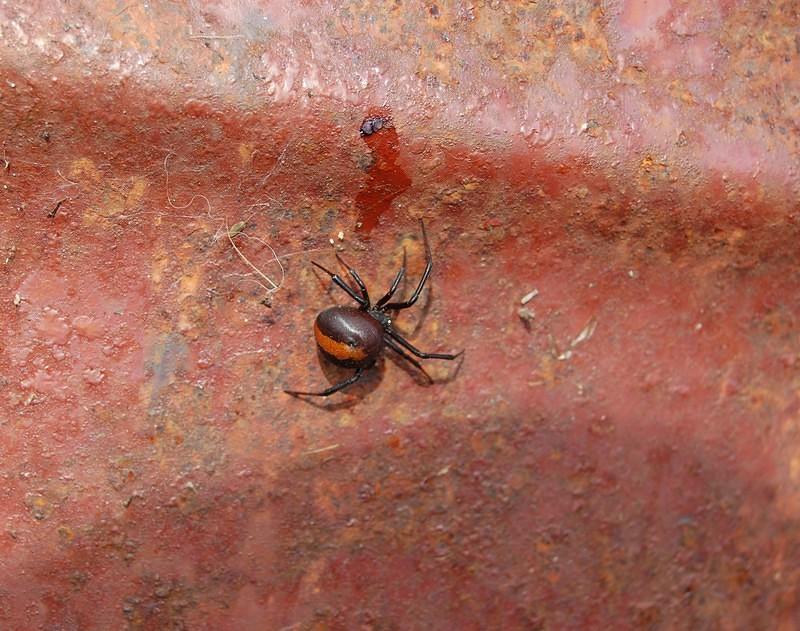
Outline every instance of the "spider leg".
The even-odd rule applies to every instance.
[[[404,246],[403,251],[403,261],[401,269],[399,270],[388,291],[375,305],[375,308],[379,309],[392,298],[406,272],[406,249]]]
[[[368,301],[365,301],[364,297],[356,294],[355,292],[339,275],[332,272],[316,262],[312,261],[312,264],[330,276],[333,282],[344,291],[359,304],[362,309],[366,309],[369,305]]]
[[[386,332],[387,335],[418,357],[425,359],[438,359],[453,360],[459,357],[464,351],[460,351],[454,354],[444,353],[429,353],[421,351],[414,346],[395,331],[390,328]]]
[[[426,253],[426,266],[418,285],[410,298],[405,301],[389,303],[385,305],[384,309],[389,310],[398,310],[408,308],[415,304],[432,270],[432,255],[423,221],[420,221]]]
[[[368,291],[364,283],[357,272],[347,264],[337,252],[336,255],[337,260],[345,267],[350,275],[356,283],[366,304],[367,305],[361,307],[365,309],[369,308],[370,302]]]
[[[416,367],[425,375],[429,383],[434,383],[434,381],[420,363],[406,352],[391,338],[388,335],[384,337],[384,341],[388,347],[395,351],[399,355]]]
[[[285,393],[294,396],[302,395],[307,396],[314,396],[325,397],[333,394],[358,381],[362,375],[364,370],[363,368],[358,368],[354,374],[351,377],[320,392],[307,392],[288,390],[284,390]]]

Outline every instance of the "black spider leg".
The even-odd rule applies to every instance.
[[[416,289],[408,300],[399,302],[387,303],[384,308],[386,310],[398,310],[408,308],[415,304],[432,270],[432,255],[424,225],[420,220],[426,252],[426,267]]]
[[[359,367],[351,377],[320,392],[307,392],[288,390],[284,390],[284,392],[293,396],[303,395],[304,396],[314,396],[325,397],[333,394],[358,381],[365,370]]]
[[[401,269],[399,270],[388,291],[374,306],[377,309],[381,309],[384,305],[387,302],[392,298],[406,272],[406,249],[404,246],[403,251],[403,261]]]
[[[408,341],[391,328],[387,328],[386,333],[387,335],[418,357],[425,359],[438,359],[453,360],[459,357],[464,351],[460,351],[454,354],[446,353],[429,353],[421,351],[415,347]]]
[[[364,283],[356,271],[345,262],[337,251],[336,257],[340,264],[344,266],[357,285],[362,295],[363,300],[367,303],[365,307],[362,303],[362,309],[368,309],[370,306],[370,301],[367,289]]]
[[[333,282],[342,289],[364,309],[369,308],[369,302],[362,296],[357,295],[355,292],[339,275],[332,272],[316,262],[312,261],[312,264],[330,276]]]
[[[434,381],[421,364],[415,359],[407,353],[391,338],[387,335],[384,336],[384,341],[388,347],[395,351],[396,353],[416,367],[422,372],[430,384],[434,383]]]

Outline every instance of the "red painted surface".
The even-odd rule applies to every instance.
[[[170,5],[0,7],[3,85],[0,240],[0,629],[795,629],[800,601],[799,275],[796,9],[792,3],[675,3],[609,3],[439,3],[410,8],[372,2]],[[311,258],[333,267],[332,239],[376,294],[390,283],[407,247],[411,285],[423,269],[417,218],[425,218],[435,259],[431,288],[419,306],[397,319],[416,345],[427,350],[466,350],[463,364],[425,363],[439,383],[428,388],[414,371],[388,357],[350,392],[313,404],[284,396],[282,388],[326,384],[344,373],[319,364],[310,325],[320,308],[347,301],[312,271]],[[364,139],[358,133],[362,120],[391,107],[392,126]],[[226,235],[231,227],[239,251],[280,287],[264,302],[268,280],[253,275]]]

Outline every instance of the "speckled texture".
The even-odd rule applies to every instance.
[[[0,4],[0,481],[0,629],[31,629],[795,629],[800,617],[800,337],[798,8],[791,2],[306,2]],[[318,310],[348,300],[313,271],[312,259],[334,267],[334,246],[359,270],[375,296],[389,285],[406,249],[412,283],[425,265],[417,219],[425,218],[435,262],[430,292],[397,323],[423,350],[467,350],[462,364],[427,361],[435,386],[388,356],[351,391],[313,404],[283,395],[283,387],[325,385],[349,373],[319,363],[310,327]],[[388,123],[369,137],[358,132],[371,115]]]

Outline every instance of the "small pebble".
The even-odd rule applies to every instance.
[[[531,322],[535,317],[535,313],[526,307],[521,307],[517,313],[520,318],[523,322],[527,324]]]

